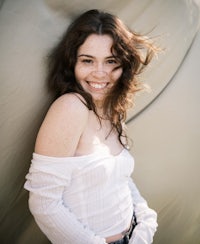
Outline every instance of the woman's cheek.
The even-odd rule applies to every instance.
[[[84,69],[79,65],[78,64],[75,68],[75,77],[77,81],[82,79],[84,76]]]
[[[90,67],[86,67],[83,65],[77,65],[77,67],[75,69],[75,75],[76,79],[80,79],[78,80],[84,79],[89,76],[92,70],[92,68]]]
[[[116,81],[121,77],[122,73],[122,68],[118,68],[120,69],[114,70],[111,74],[111,78],[114,83]]]

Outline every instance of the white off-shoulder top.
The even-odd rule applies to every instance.
[[[133,233],[133,238],[144,239],[145,242],[133,242],[136,243],[151,243],[157,225],[156,220],[156,213],[147,206],[146,202],[141,196],[131,178],[134,167],[134,162],[133,158],[127,150],[123,149],[119,155],[114,156],[106,152],[99,151],[88,155],[72,157],[52,157],[41,155],[34,153],[29,172],[26,177],[25,189],[30,190],[29,201],[29,207],[38,225],[52,243],[59,244],[72,244],[76,243],[83,244],[105,244],[105,238],[122,232],[129,227],[134,212],[135,212],[138,224]],[[142,234],[145,230],[147,234]]]

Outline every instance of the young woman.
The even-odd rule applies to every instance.
[[[79,16],[68,28],[62,39],[50,55],[48,82],[50,88],[56,93],[56,98],[49,110],[39,131],[37,138],[31,166],[26,179],[25,188],[30,191],[29,204],[30,210],[39,226],[51,242],[57,244],[83,244],[128,243],[135,244],[152,243],[157,226],[157,217],[156,212],[149,208],[146,201],[142,197],[131,178],[134,166],[134,161],[128,150],[128,142],[124,126],[127,110],[130,106],[137,91],[143,88],[137,78],[144,66],[148,64],[154,53],[155,49],[148,39],[129,30],[116,16],[97,10],[90,10]]]

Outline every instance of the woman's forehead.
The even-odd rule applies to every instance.
[[[113,40],[111,36],[106,34],[102,35],[94,34],[90,34],[86,39],[83,44],[79,47],[78,51],[78,55],[82,55],[85,54],[93,56],[112,56],[112,54],[111,49],[113,44]]]

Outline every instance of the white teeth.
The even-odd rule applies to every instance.
[[[98,89],[102,89],[106,87],[107,83],[90,83],[88,84],[94,88]]]

